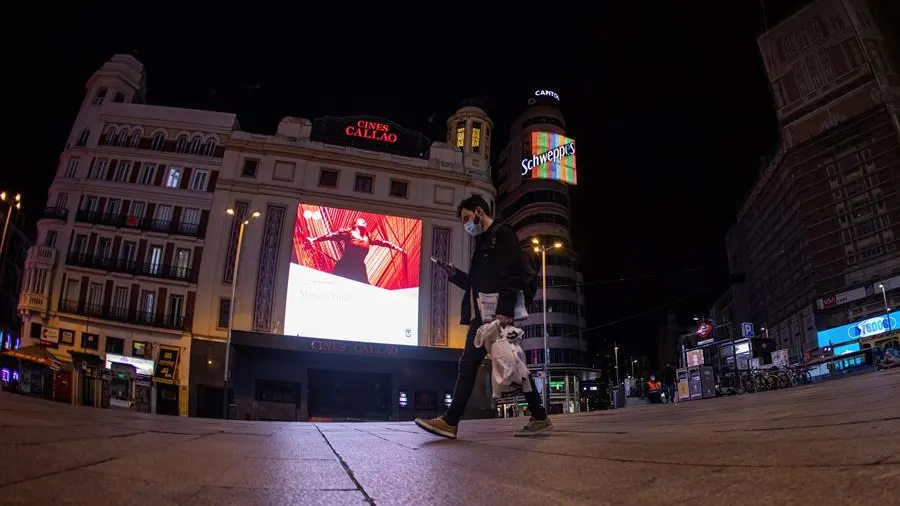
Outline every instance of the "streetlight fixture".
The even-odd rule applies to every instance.
[[[638,361],[636,359],[632,359],[631,370],[632,368],[632,378],[636,378],[635,373],[635,365]]]
[[[4,252],[5,243],[9,224],[13,208],[17,209],[21,209],[21,194],[17,193],[11,201],[7,201],[8,193],[4,191],[0,193],[0,200],[8,203],[9,204],[2,235],[2,239],[0,239],[0,255]]]
[[[882,291],[885,309],[885,316],[887,320],[888,326],[888,335],[891,336],[893,332],[891,319],[890,316],[890,309],[888,306],[888,301],[886,295],[886,290],[884,284],[880,282],[879,287]]]
[[[544,378],[542,392],[544,394],[545,408],[549,413],[550,409],[550,402],[549,397],[550,393],[549,386],[550,379],[549,372],[550,351],[548,345],[547,301],[547,281],[546,258],[546,251],[553,249],[559,249],[563,248],[563,244],[558,241],[550,245],[542,244],[539,238],[535,237],[531,241],[534,246],[533,250],[541,255],[542,293],[543,338],[544,357],[543,366],[543,374]]]
[[[229,306],[229,315],[226,342],[224,369],[223,396],[223,419],[228,419],[228,387],[230,379],[230,350],[232,339],[233,319],[235,304],[236,292],[242,243],[245,227],[249,224],[251,219],[258,218],[262,213],[255,211],[248,216],[242,219],[239,226],[235,257],[232,273],[231,292],[231,298]],[[227,208],[226,214],[236,219],[240,219],[233,208]]]

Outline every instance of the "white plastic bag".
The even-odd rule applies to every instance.
[[[480,327],[477,332],[474,343],[476,347],[485,347],[491,359],[492,395],[493,399],[499,399],[507,393],[516,392],[531,392],[530,374],[525,363],[524,352],[519,344],[524,334],[524,330],[511,326],[501,327],[497,320]]]

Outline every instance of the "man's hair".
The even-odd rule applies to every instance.
[[[492,214],[489,204],[481,196],[473,195],[461,201],[457,208],[457,216],[459,217],[464,209],[474,212],[479,207],[483,210],[486,215],[491,216]]]

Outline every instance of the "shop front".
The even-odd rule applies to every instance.
[[[110,406],[120,409],[128,409],[136,412],[149,413],[153,412],[152,400],[153,396],[151,379],[154,371],[154,361],[137,357],[131,357],[107,353],[105,363],[105,369],[110,371]]]
[[[72,403],[76,405],[103,408],[109,408],[109,375],[105,373],[104,363],[99,355],[69,349],[73,365],[73,388]]]
[[[15,349],[10,349],[0,354],[0,386],[3,390],[10,391],[51,400],[68,401],[71,390],[71,364],[49,352],[45,346],[33,345]]]
[[[305,338],[293,336],[251,333],[235,331],[233,335],[234,350],[231,380],[233,404],[229,417],[240,419],[291,421],[363,421],[392,421],[411,420],[418,416],[435,416],[443,412],[451,401],[456,378],[460,350],[419,346],[404,346]],[[466,416],[472,418],[494,417],[488,370],[482,367]],[[221,417],[222,407],[221,389],[217,393],[218,406],[201,398],[217,388],[220,384],[195,385],[198,393],[197,406],[208,406],[209,412],[200,412],[200,416]]]

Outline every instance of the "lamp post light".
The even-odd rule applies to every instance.
[[[224,369],[223,396],[223,419],[228,419],[228,389],[230,378],[230,350],[232,339],[233,319],[235,304],[236,292],[242,243],[245,227],[249,224],[251,219],[258,218],[262,213],[255,211],[240,221],[237,240],[235,258],[232,272],[231,293],[231,298],[229,306],[229,313],[226,342]],[[226,214],[232,217],[239,220],[233,207],[226,210]]]
[[[635,365],[637,362],[638,361],[632,358],[631,363],[632,361],[631,366],[632,378],[635,378]]]
[[[543,364],[543,392],[544,396],[545,408],[549,414],[550,408],[550,401],[549,397],[550,393],[549,386],[550,381],[549,370],[550,353],[548,345],[547,301],[547,281],[546,258],[546,251],[553,249],[561,249],[563,246],[561,242],[555,242],[552,244],[542,244],[540,240],[535,237],[531,241],[534,246],[533,250],[541,255],[542,296],[543,336],[544,359]]]
[[[17,193],[11,201],[7,201],[8,193],[4,191],[0,193],[0,200],[8,203],[9,205],[2,234],[2,239],[0,239],[0,254],[3,254],[8,231],[8,228],[13,208],[17,209],[21,209],[21,194]]]
[[[892,324],[890,316],[890,309],[888,306],[888,301],[886,295],[886,290],[884,284],[880,282],[879,287],[882,291],[885,310],[885,315],[888,325],[888,335],[891,336],[893,332]]]

